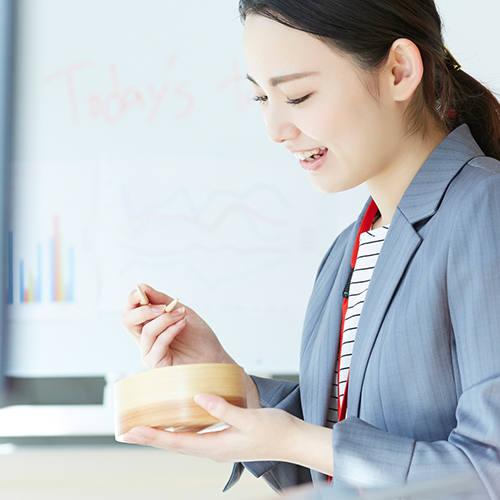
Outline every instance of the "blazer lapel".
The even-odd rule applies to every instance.
[[[390,225],[369,286],[359,323],[354,344],[349,378],[347,415],[359,416],[361,392],[368,361],[382,323],[393,296],[404,273],[422,240],[415,227],[418,222],[425,221],[436,213],[447,188],[455,176],[471,158],[484,154],[474,140],[467,125],[463,124],[448,135],[432,153],[417,173],[401,199]]]
[[[367,294],[358,326],[354,345],[349,378],[347,415],[353,415],[358,416],[362,385],[367,365],[381,325],[394,293],[411,259],[420,245],[422,240],[411,224],[404,217],[400,212],[396,212],[387,235],[377,262]]]
[[[371,198],[370,197],[356,223],[352,227],[346,242],[342,248],[334,247],[323,263],[312,293],[308,306],[305,319],[301,350],[300,383],[301,397],[304,419],[308,422],[323,426],[325,423],[329,405],[334,364],[339,349],[342,299],[342,292],[350,272],[350,261],[356,235]]]

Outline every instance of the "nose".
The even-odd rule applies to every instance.
[[[299,132],[298,128],[289,120],[286,114],[277,109],[273,109],[270,105],[264,114],[264,120],[266,124],[268,137],[272,142],[279,143],[283,143],[296,137]]]

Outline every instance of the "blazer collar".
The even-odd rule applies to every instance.
[[[403,196],[394,215],[372,277],[358,325],[351,363],[353,369],[350,374],[347,415],[359,415],[362,387],[369,359],[387,310],[399,283],[410,261],[420,245],[422,240],[414,225],[418,222],[428,218],[435,214],[449,184],[466,163],[476,156],[485,156],[471,135],[468,125],[464,124],[449,134],[430,155],[413,179]]]
[[[485,155],[474,139],[467,124],[463,124],[450,133],[434,150],[421,167],[408,187],[400,201],[398,208],[412,225],[435,214],[445,191],[450,182],[466,163],[474,157]]]

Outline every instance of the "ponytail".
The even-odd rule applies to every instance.
[[[486,155],[500,160],[500,103],[491,91],[463,70],[451,71],[452,90],[447,119],[448,128],[453,129],[464,123],[468,125],[474,138]]]
[[[427,107],[441,120],[450,132],[462,124],[468,125],[474,138],[485,154],[496,159],[500,160],[500,104],[492,92],[462,69],[460,65],[445,46],[443,46],[444,52],[433,51],[426,48],[420,48],[424,65],[423,89]]]

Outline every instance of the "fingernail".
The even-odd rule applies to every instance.
[[[128,433],[119,437],[118,441],[124,442],[127,443],[135,443],[135,440],[133,436],[129,433]]]
[[[163,311],[165,307],[164,305],[156,305],[151,308],[151,310],[155,313],[159,313]]]
[[[183,305],[183,307],[176,309],[173,310],[170,314],[174,317],[178,317],[182,316],[185,312],[185,308]]]
[[[204,404],[203,403],[203,396],[198,394],[194,396],[194,400],[196,404],[197,404],[208,411],[212,408],[213,404],[213,401],[209,401],[208,403]]]
[[[134,438],[140,438],[144,437],[142,433],[138,430],[135,427],[128,432],[128,435],[132,436]]]

